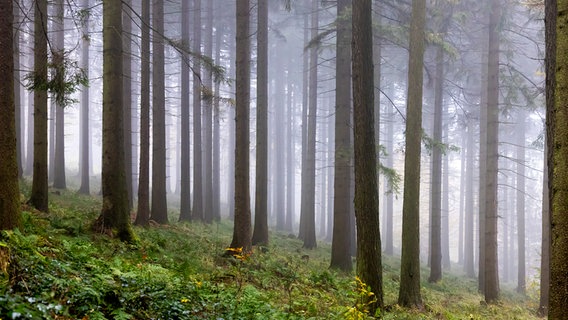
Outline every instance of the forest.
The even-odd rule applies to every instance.
[[[0,319],[568,319],[568,33],[567,0],[0,0],[0,73],[5,75],[0,87]]]

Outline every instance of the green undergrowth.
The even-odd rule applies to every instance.
[[[347,274],[329,270],[330,246],[322,242],[316,250],[302,250],[302,242],[287,234],[272,233],[269,247],[255,248],[252,254],[241,259],[223,255],[231,239],[232,226],[228,220],[209,225],[173,223],[169,225],[134,229],[140,240],[136,245],[125,244],[105,235],[92,233],[89,225],[97,217],[100,204],[98,198],[74,195],[71,191],[51,195],[50,214],[35,212],[24,205],[22,230],[0,232],[0,318],[5,319],[325,319],[370,319],[359,299],[368,292],[358,291],[354,274]],[[399,278],[399,258],[384,257],[384,283],[386,307],[382,316],[386,319],[535,319],[536,302],[505,291],[498,305],[486,306],[477,292],[475,281],[448,274],[437,284],[423,283],[424,310],[407,310],[396,306]],[[426,269],[421,277],[426,280]]]

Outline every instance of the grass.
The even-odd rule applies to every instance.
[[[173,224],[134,229],[141,241],[136,245],[127,245],[105,235],[91,233],[89,226],[99,213],[100,199],[65,191],[51,196],[50,214],[43,214],[23,205],[24,227],[18,231],[5,231],[0,234],[0,318],[25,319],[326,319],[362,319],[371,318],[357,301],[362,292],[357,292],[354,274],[345,274],[329,270],[330,246],[321,242],[316,250],[303,250],[301,241],[280,233],[272,233],[269,247],[255,249],[253,254],[243,259],[224,256],[223,252],[231,239],[232,225],[227,221],[211,224]],[[441,282],[434,284],[423,283],[422,292],[426,310],[407,310],[396,306],[399,277],[399,258],[385,256],[383,273],[386,308],[383,319],[536,319],[537,301],[505,291],[498,305],[485,305],[477,292],[475,281],[447,273]],[[422,280],[427,278],[427,269],[423,268]]]

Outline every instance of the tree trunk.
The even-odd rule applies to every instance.
[[[64,128],[65,121],[64,118],[64,104],[60,101],[56,102],[55,123],[55,148],[53,168],[54,168],[53,187],[57,189],[66,189],[65,168],[65,148],[64,139],[65,141]],[[53,62],[57,69],[56,70],[55,78],[58,83],[63,84],[65,75],[63,74],[64,54],[64,0],[57,0],[55,4],[55,15],[53,23],[55,38],[53,42]],[[63,99],[64,93],[56,93],[56,95],[61,95]]]
[[[193,134],[194,158],[193,177],[193,201],[192,218],[195,220],[204,221],[203,198],[203,172],[202,149],[201,100],[201,66],[198,59],[194,59],[192,71],[193,73]],[[201,0],[194,0],[193,14],[193,53],[197,55],[201,55]]]
[[[89,86],[83,86],[81,93],[81,110],[80,115],[81,119],[80,138],[80,170],[81,184],[78,193],[87,195],[90,194],[90,172],[89,149],[90,148],[89,139],[90,132],[89,129],[89,105],[90,95]],[[81,46],[81,67],[87,76],[89,76],[89,49],[90,45],[89,36],[90,13],[86,13],[81,22],[81,31],[82,35]],[[87,11],[90,5],[88,0],[83,0],[81,6],[83,10]]]
[[[556,30],[557,0],[545,0],[545,41],[546,45],[545,52],[545,65],[546,81],[545,85],[546,93],[546,129],[543,172],[543,189],[542,212],[542,242],[541,259],[539,315],[544,316],[548,315],[549,305],[549,296],[551,283],[550,279],[551,271],[550,267],[551,263],[551,212],[550,208],[552,199],[551,197],[552,183],[550,179],[553,173],[552,152],[549,148],[552,147],[552,135],[553,124],[552,120],[555,100],[554,96],[556,83],[555,75],[556,65]],[[554,311],[560,313],[558,308]]]
[[[103,135],[102,158],[102,184],[103,203],[100,217],[95,224],[95,228],[102,232],[108,229],[115,230],[119,239],[128,242],[135,242],[135,237],[131,228],[127,194],[124,161],[124,150],[123,131],[116,128],[123,128],[123,118],[122,101],[123,97],[122,60],[122,40],[121,36],[122,24],[121,18],[122,10],[122,2],[111,0],[103,0],[103,47],[104,51],[103,72]]]
[[[431,284],[440,281],[442,277],[441,229],[442,213],[441,203],[442,191],[442,151],[438,143],[442,143],[442,134],[443,92],[444,70],[444,52],[442,47],[436,48],[436,68],[435,85],[433,139],[435,143],[432,149],[432,161],[430,217],[431,222],[430,229],[430,275],[428,280]]]
[[[257,50],[257,98],[256,151],[255,218],[254,230],[252,240],[253,245],[259,244],[264,245],[268,245],[268,217],[267,208],[268,168],[268,62],[268,7],[267,0],[258,0],[258,7]]]
[[[420,231],[419,216],[420,184],[420,162],[422,127],[422,95],[423,73],[424,39],[425,15],[425,0],[412,0],[412,14],[410,34],[410,43],[408,77],[408,93],[406,127],[405,164],[404,175],[403,218],[401,268],[401,279],[398,302],[400,306],[423,308],[420,290],[420,245],[419,241]]]
[[[516,186],[517,224],[518,258],[518,262],[517,293],[525,294],[526,290],[525,243],[525,173],[526,160],[525,151],[525,126],[526,114],[525,110],[522,109],[518,111],[517,137],[517,165]]]
[[[33,176],[31,196],[29,202],[34,208],[44,212],[48,212],[48,144],[47,121],[47,91],[40,88],[34,88],[34,123]],[[37,0],[34,9],[34,78],[37,83],[46,83],[48,78],[47,67],[47,0]]]
[[[13,66],[14,88],[15,121],[15,126],[17,140],[16,144],[18,175],[19,178],[23,178],[23,166],[24,156],[22,151],[24,138],[22,131],[22,102],[21,95],[22,91],[21,84],[20,71],[22,67],[20,64],[20,25],[23,25],[22,19],[20,13],[20,8],[17,1],[15,1],[16,5],[12,5],[13,15],[13,25],[17,25],[18,27],[13,29]]]
[[[152,14],[153,28],[152,74],[153,78],[152,85],[152,115],[153,119],[152,134],[153,138],[152,167],[152,186],[151,209],[151,219],[158,223],[163,224],[168,223],[166,193],[166,152],[165,107],[164,60],[164,42],[163,38],[164,30],[164,0],[153,0]]]
[[[181,76],[181,97],[180,101],[181,117],[181,146],[180,203],[180,214],[179,221],[190,221],[191,219],[190,167],[190,103],[189,99],[190,75],[189,60],[191,56],[187,53],[183,53],[181,57],[181,64],[180,68]],[[190,50],[190,25],[189,21],[190,11],[190,1],[183,1],[182,4],[181,30],[182,34],[182,45],[186,50]]]
[[[213,219],[219,222],[221,218],[220,209],[221,204],[220,195],[220,138],[220,106],[219,99],[215,99],[213,102],[213,142],[212,159],[213,199]],[[215,33],[215,64],[218,65],[221,63],[220,57],[221,49],[221,43],[223,35],[223,27],[218,26]],[[215,81],[215,85],[214,93],[217,98],[220,94],[220,81]]]
[[[213,129],[212,124],[213,120],[212,103],[213,99],[208,98],[204,100],[203,112],[204,114],[203,119],[204,135],[203,140],[204,150],[204,181],[203,185],[204,189],[203,199],[204,217],[206,222],[210,223],[214,220],[213,207],[213,183],[212,178],[213,174],[212,170],[213,162],[213,151],[212,147],[213,143]],[[205,9],[206,15],[204,47],[204,54],[208,57],[212,57],[213,47],[213,1],[206,1]],[[213,92],[212,70],[209,68],[204,69],[204,86],[211,92]]]
[[[0,114],[3,114],[0,118],[0,154],[2,154],[2,160],[0,163],[0,195],[0,230],[4,230],[16,228],[21,225],[19,180],[18,179],[17,140],[15,119],[16,107],[14,103],[14,54],[13,47],[14,43],[13,38],[14,27],[13,4],[12,0],[3,0],[0,4],[0,32],[3,36],[3,41],[0,42],[0,72],[4,77],[3,81],[0,81]]]
[[[471,120],[469,120],[467,130],[467,143],[466,150],[467,154],[466,158],[465,199],[464,215],[465,213],[464,230],[464,254],[463,258],[464,264],[464,270],[467,276],[471,278],[475,278],[474,257],[474,215],[475,217],[474,208],[474,187],[473,189],[474,177],[473,171],[474,169],[474,128],[473,130],[474,125]]]
[[[123,118],[124,127],[123,129],[124,135],[125,170],[128,198],[129,209],[133,207],[133,189],[132,184],[133,178],[132,171],[132,130],[132,51],[132,40],[131,36],[132,30],[132,24],[131,17],[133,14],[130,9],[133,0],[124,0],[123,13],[122,12],[123,26],[123,99]]]
[[[306,53],[303,54],[302,85],[302,115],[301,122],[302,126],[301,133],[302,133],[301,146],[302,151],[301,158],[301,181],[300,188],[301,192],[300,207],[300,217],[298,238],[303,240],[305,231],[306,218],[304,214],[304,201],[306,201],[303,195],[304,190],[306,190],[306,172],[307,174],[306,165],[307,143],[308,121],[309,74],[310,67],[309,62],[310,55]],[[304,29],[303,40],[304,46],[307,46],[309,41],[309,14],[304,12],[303,31]]]
[[[150,215],[149,198],[149,165],[150,116],[150,0],[141,0],[141,17],[142,21],[141,26],[141,68],[140,127],[140,150],[139,171],[137,217],[134,224],[144,226],[148,224]]]
[[[249,0],[236,0],[236,94],[235,108],[236,112],[235,167],[235,184],[234,193],[235,205],[233,238],[231,244],[231,248],[242,248],[244,252],[251,250],[251,224],[250,201],[249,170],[249,137],[250,133],[249,126],[250,80],[250,36],[249,32],[250,20],[250,5]]]
[[[353,3],[352,43],[353,61],[352,67],[353,73],[352,81],[353,85],[354,144],[355,208],[357,235],[357,274],[364,286],[368,286],[375,295],[367,298],[370,314],[374,315],[377,310],[381,310],[383,306],[382,271],[378,192],[377,179],[368,177],[376,177],[376,163],[374,117],[374,89],[373,66],[372,27],[372,13],[371,0],[361,0]]]
[[[335,138],[334,197],[333,209],[334,215],[331,260],[331,267],[349,272],[352,268],[351,253],[350,220],[351,194],[350,185],[352,168],[351,163],[352,147],[350,129],[351,131],[351,86],[344,85],[345,79],[351,79],[351,19],[347,13],[351,5],[351,0],[339,0],[337,8],[337,26],[335,94],[336,103],[335,116]]]
[[[289,78],[286,85],[288,85],[287,126],[286,134],[287,140],[287,180],[286,195],[287,199],[286,210],[286,217],[285,230],[288,232],[293,232],[293,228],[295,215],[295,178],[296,174],[295,157],[295,139],[296,133],[294,122],[295,124],[295,103],[296,91],[292,90],[295,88]],[[290,69],[287,76],[290,77]]]
[[[498,252],[497,248],[498,238],[498,204],[497,206],[498,181],[497,177],[498,171],[498,162],[499,98],[499,30],[498,26],[501,19],[501,9],[499,0],[493,0],[491,8],[489,27],[488,73],[487,90],[487,153],[486,158],[487,172],[485,189],[484,190],[486,199],[485,216],[485,237],[484,242],[485,254],[484,287],[485,301],[488,303],[493,303],[497,301],[499,293],[498,260]]]
[[[568,174],[565,169],[568,162],[568,102],[566,93],[568,89],[568,62],[565,53],[568,48],[568,38],[565,30],[568,24],[568,20],[565,13],[568,8],[568,0],[557,0],[557,7],[547,8],[547,18],[551,18],[551,11],[555,10],[556,28],[555,39],[546,39],[556,44],[555,49],[552,44],[547,45],[547,50],[554,50],[554,56],[549,56],[554,66],[554,105],[547,104],[547,127],[548,145],[549,183],[551,219],[551,239],[549,309],[548,315],[549,319],[564,319],[566,315],[566,305],[568,305],[568,271],[566,267],[568,252],[568,217],[566,213],[568,209],[568,194],[566,186],[568,185]]]
[[[302,202],[301,214],[304,218],[303,231],[303,247],[307,249],[312,249],[317,247],[315,231],[315,182],[316,176],[315,172],[317,111],[318,59],[317,47],[312,47],[310,51],[309,86],[309,104],[307,122],[306,161],[305,166],[302,171],[303,180],[302,187]],[[319,17],[318,10],[318,0],[312,0],[311,27],[311,39],[317,38],[318,32]]]

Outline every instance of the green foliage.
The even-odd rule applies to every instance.
[[[72,60],[63,53],[59,53],[53,52],[52,62],[48,63],[49,79],[44,79],[38,76],[33,72],[28,73],[24,78],[26,82],[26,88],[31,91],[47,91],[53,95],[58,105],[63,106],[68,106],[77,102],[77,100],[70,98],[72,94],[78,91],[81,87],[88,86],[88,76],[84,69],[80,68],[77,61]]]
[[[0,290],[0,318],[133,319],[369,319],[374,317],[366,312],[366,298],[371,294],[363,283],[354,281],[355,275],[329,270],[330,246],[322,243],[316,250],[303,250],[301,241],[279,233],[272,234],[270,247],[257,248],[249,255],[225,255],[225,245],[231,241],[232,225],[225,221],[213,225],[199,224],[176,224],[135,229],[141,240],[135,246],[92,232],[86,226],[97,217],[100,199],[75,195],[69,191],[51,197],[49,214],[24,209],[24,225],[22,230],[0,232],[0,263]],[[445,275],[444,280],[435,284],[423,283],[423,295],[427,310],[419,311],[402,309],[395,305],[398,289],[399,260],[395,257],[384,257],[383,265],[385,301],[387,305],[380,315],[385,319],[536,319],[532,312],[538,304],[532,294],[529,298],[505,292],[499,306],[483,305],[474,280],[465,280],[457,276]]]

